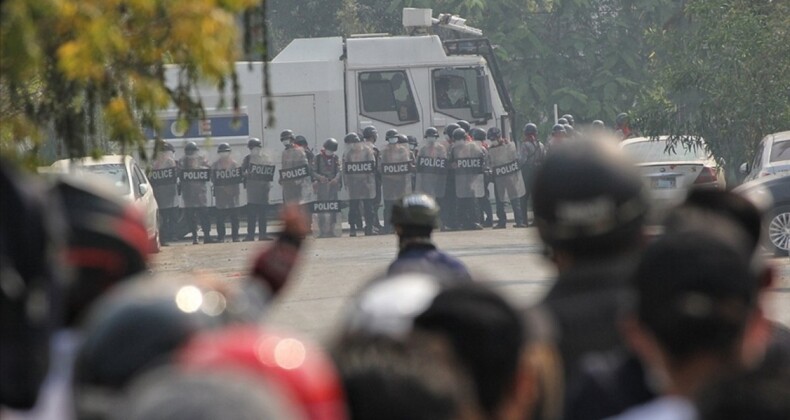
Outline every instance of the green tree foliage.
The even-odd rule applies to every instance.
[[[728,178],[733,181],[740,162],[750,159],[756,144],[765,134],[790,129],[790,3],[784,1],[754,0],[690,0],[667,25],[650,28],[649,41],[656,48],[650,64],[653,81],[640,100],[638,123],[648,135],[671,134],[677,139],[686,133],[704,137],[713,154],[727,163]]]
[[[212,83],[222,90],[229,83],[236,99],[235,62],[241,55],[237,15],[258,3],[254,0],[36,0],[5,0],[0,7],[0,137],[3,153],[14,153],[22,142],[34,147],[42,138],[54,136],[62,140],[61,155],[82,156],[89,152],[97,153],[107,138],[125,145],[141,145],[143,126],[157,126],[156,112],[174,104],[190,118],[202,110],[202,100],[193,97],[191,87],[200,81]],[[177,84],[165,85],[165,66],[172,63],[181,66]]]

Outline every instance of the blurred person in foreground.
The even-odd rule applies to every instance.
[[[764,352],[767,339],[765,318],[758,316],[758,279],[763,268],[746,246],[748,239],[742,229],[723,218],[707,217],[705,222],[667,233],[649,246],[633,277],[635,288],[635,305],[624,320],[624,335],[630,347],[639,357],[646,369],[646,375],[660,397],[630,409],[614,418],[619,419],[696,419],[698,415],[692,400],[701,390],[725,376],[754,365]],[[717,225],[715,231],[709,228],[711,221]]]
[[[396,260],[391,263],[388,269],[388,275],[406,271],[445,272],[449,276],[461,281],[471,281],[471,276],[466,267],[460,260],[438,249],[431,239],[432,231],[440,225],[438,221],[440,210],[434,199],[425,194],[410,194],[393,203],[391,213],[391,222],[398,237],[398,244],[399,248]]]
[[[480,284],[472,283],[459,284],[432,274],[410,272],[375,280],[367,285],[354,299],[333,353],[346,382],[352,378],[354,387],[347,388],[350,404],[360,404],[370,414],[385,413],[391,402],[379,399],[377,407],[365,407],[366,395],[384,391],[388,378],[376,379],[379,375],[363,376],[356,369],[359,365],[353,354],[362,355],[382,347],[398,350],[392,340],[402,344],[422,339],[421,345],[430,347],[431,340],[448,344],[452,354],[448,359],[437,358],[436,353],[423,362],[442,364],[455,359],[461,370],[454,375],[469,375],[476,403],[462,406],[470,410],[477,406],[483,419],[530,419],[539,407],[545,409],[552,404],[541,404],[548,394],[539,395],[538,363],[545,361],[533,348],[527,331],[517,313],[499,294]],[[365,357],[365,370],[387,372],[393,360],[385,357]],[[423,378],[423,383],[436,383],[440,378]],[[411,404],[413,408],[420,414],[418,404]],[[447,396],[453,390],[447,389],[441,392]],[[550,415],[539,418],[557,418]],[[426,368],[423,376],[431,372]]]
[[[537,173],[533,190],[535,223],[549,258],[557,267],[558,277],[540,303],[527,311],[537,317],[547,319],[548,328],[546,340],[556,343],[562,358],[565,385],[570,389],[578,375],[578,363],[588,354],[622,347],[618,326],[619,316],[627,306],[630,287],[628,281],[644,244],[643,223],[648,207],[641,178],[619,149],[611,145],[593,142],[577,142],[571,145],[558,146],[550,153]]]

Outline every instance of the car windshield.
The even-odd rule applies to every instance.
[[[121,163],[114,163],[116,164],[111,164],[89,165],[84,167],[84,170],[91,173],[99,175],[111,183],[117,188],[124,193],[128,193],[130,188],[128,180],[129,178],[125,165]]]
[[[790,139],[780,141],[776,141],[772,146],[770,158],[770,162],[785,161],[790,160]]]
[[[698,161],[706,159],[707,153],[704,147],[698,146],[687,147],[680,144],[676,145],[673,150],[667,150],[665,141],[643,141],[628,144],[622,147],[624,151],[639,163],[666,162],[691,161]]]

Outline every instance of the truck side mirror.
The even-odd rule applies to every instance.
[[[739,170],[740,173],[745,175],[749,173],[750,171],[749,164],[746,162],[745,162],[740,165]]]

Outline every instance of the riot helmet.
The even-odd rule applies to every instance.
[[[304,148],[308,148],[308,144],[307,140],[304,136],[300,135],[296,135],[294,139],[294,143]]]
[[[467,133],[464,129],[459,127],[460,128],[455,129],[452,134],[452,140],[455,141],[462,141],[466,139],[467,137]]]
[[[375,127],[371,125],[365,127],[362,132],[362,135],[365,140],[370,140],[371,138],[374,143],[377,138],[377,131]]]
[[[217,152],[220,153],[227,152],[231,152],[231,148],[229,144],[227,143],[222,143],[218,145],[218,147]]]
[[[198,151],[198,147],[196,143],[192,141],[190,141],[185,144],[184,149],[185,153],[190,154],[194,153]]]
[[[472,128],[470,123],[468,121],[462,120],[460,120],[455,123],[461,128],[462,128],[468,133],[470,132]]]
[[[629,115],[626,113],[621,113],[616,116],[616,118],[615,123],[617,128],[620,128],[624,126],[629,124],[630,120]]]
[[[501,138],[501,130],[497,127],[492,127],[490,128],[489,128],[486,135],[487,139],[492,140],[496,140]]]
[[[424,136],[426,138],[437,138],[439,137],[439,133],[437,129],[433,127],[430,127],[426,129]]]
[[[416,150],[419,144],[417,138],[414,136],[407,136],[408,143],[411,150]]]
[[[249,149],[252,149],[258,147],[258,148],[262,148],[263,146],[262,142],[260,139],[256,138],[250,138],[247,145]]]
[[[570,114],[566,114],[561,117],[564,118],[565,118],[569,125],[573,126],[574,124],[574,119],[572,115]]]
[[[648,209],[648,203],[644,194],[642,180],[633,165],[619,148],[609,143],[595,142],[578,142],[571,147],[561,144],[548,156],[536,175],[534,186],[534,213],[540,236],[547,245],[555,249],[561,249],[580,258],[594,257],[632,247],[640,240],[642,223]]]
[[[533,135],[537,136],[538,132],[538,129],[535,123],[529,123],[524,126],[524,127],[523,131],[526,136]]]
[[[566,118],[562,117],[557,120],[557,124],[565,126],[566,125],[568,125],[568,120]]]
[[[336,139],[332,138],[328,138],[323,144],[323,148],[326,150],[330,151],[335,152],[338,150],[338,143]]]
[[[393,129],[389,129],[385,134],[385,139],[388,143],[393,144],[397,143],[397,138],[398,134],[397,130]]]
[[[560,124],[555,124],[552,129],[552,134],[565,134],[566,132],[564,125]]]
[[[289,141],[293,141],[295,138],[293,131],[289,129],[285,130],[280,133],[280,140],[284,142],[284,141],[288,140]]]
[[[398,145],[399,144],[408,144],[409,142],[408,136],[407,136],[403,134],[397,134],[396,136]]]
[[[348,144],[352,143],[356,143],[360,142],[360,139],[357,133],[351,132],[344,137],[344,143]]]
[[[603,129],[605,126],[603,121],[599,120],[595,120],[592,122],[592,126],[597,129]]]
[[[425,194],[410,194],[395,202],[392,209],[391,219],[392,225],[423,227],[434,228],[438,227],[438,220],[439,208],[435,200],[431,197]]]
[[[445,127],[444,134],[449,138],[447,139],[452,139],[453,132],[460,127],[458,124],[452,123]]]
[[[165,141],[160,141],[162,142],[157,142],[157,147],[160,148],[160,151],[173,152],[175,152],[175,148],[172,144]]]
[[[573,135],[575,132],[574,128],[569,124],[565,124],[564,127],[566,134],[571,135]]]
[[[476,127],[472,129],[470,133],[473,140],[478,141],[485,141],[487,136],[486,135],[486,131],[480,128]]]

